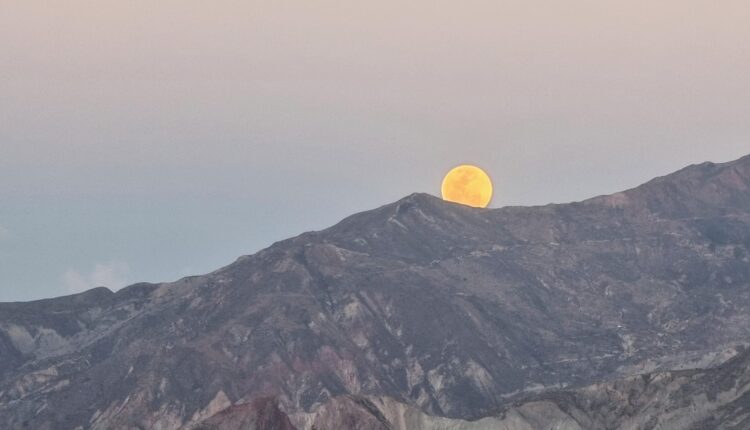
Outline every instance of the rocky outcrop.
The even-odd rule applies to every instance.
[[[551,390],[540,394],[530,395],[492,416],[473,421],[430,416],[416,408],[387,398],[342,396],[332,399],[315,411],[293,418],[298,429],[325,429],[342,428],[364,430],[526,430],[545,429],[569,430],[642,429],[747,429],[750,424],[750,351],[744,351],[716,368],[672,371],[635,375],[571,390]]]
[[[431,416],[414,407],[384,397],[362,397],[342,396],[331,400],[304,418],[297,417],[297,429],[336,429],[343,428],[355,430],[533,430],[540,429],[573,430],[583,430],[578,422],[551,402],[528,402],[498,416],[491,416],[472,421]]]
[[[249,403],[233,405],[219,411],[215,411],[212,415],[193,427],[192,430],[296,430],[285,413],[280,410],[276,402],[273,398],[258,398]]]
[[[114,293],[102,288],[78,295],[35,302],[0,304],[0,420],[10,428],[189,428],[200,424],[223,425],[211,419],[244,423],[241,411],[250,406],[250,427],[277,413],[254,402],[267,399],[292,422],[311,413],[326,423],[358,417],[369,407],[355,399],[387,399],[425,416],[462,422],[495,417],[509,405],[533,393],[570,390],[638,373],[707,366],[732,356],[750,337],[750,156],[730,163],[696,165],[625,192],[565,205],[476,209],[446,202],[418,193],[380,208],[351,216],[331,228],[285,240],[209,274],[162,284],[138,284]],[[396,416],[377,406],[388,423]],[[383,423],[375,413],[369,421],[375,427]],[[553,402],[566,418],[565,407]]]
[[[547,410],[562,411],[569,422],[574,421],[585,429],[683,429],[694,430],[717,429],[750,429],[750,352],[745,351],[718,367],[709,369],[696,369],[636,375],[612,381],[595,384],[581,389],[567,391],[552,391],[535,396],[534,403],[541,405]],[[557,428],[561,423],[560,416],[540,419],[538,428]],[[508,413],[524,408],[528,403],[523,403],[510,409]]]

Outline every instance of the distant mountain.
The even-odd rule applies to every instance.
[[[707,410],[673,428],[688,428],[701,420],[739,418],[750,409],[714,384],[742,371],[745,354],[715,369],[636,376],[669,370],[712,367],[739,353],[750,338],[750,156],[728,163],[691,166],[628,191],[571,204],[477,210],[418,193],[380,208],[351,216],[331,228],[285,240],[209,274],[162,284],[137,284],[114,293],[101,287],[78,295],[33,302],[0,304],[0,421],[12,429],[165,429],[188,428],[247,429],[528,429],[555,422],[562,428],[646,428],[659,421],[668,409],[637,406],[659,398],[670,411],[688,403]],[[619,408],[621,399],[631,399],[632,408]],[[732,409],[716,415],[720,404]],[[673,377],[680,382],[659,382]]]

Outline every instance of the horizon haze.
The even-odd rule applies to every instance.
[[[556,4],[523,1],[395,2],[344,4],[337,2],[194,1],[130,2],[72,0],[61,3],[33,0],[0,4],[0,210],[0,301],[30,300],[73,293],[101,284],[115,289],[136,281],[160,282],[207,271],[287,237],[325,227],[346,216],[420,191],[438,195],[442,176],[451,168],[462,163],[477,164],[489,173],[496,187],[491,207],[569,202],[628,188],[691,163],[737,159],[750,149],[750,29],[750,7],[743,1],[594,2],[581,0]]]

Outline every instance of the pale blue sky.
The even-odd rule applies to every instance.
[[[135,281],[167,281],[211,270],[286,237],[327,226],[352,213],[384,204],[416,191],[437,194],[443,173],[460,162],[478,163],[493,177],[497,188],[493,206],[563,202],[621,190],[696,161],[728,161],[750,152],[750,5],[745,1],[516,1],[416,2],[162,1],[0,1],[0,301],[35,299],[66,294],[103,283],[114,289]]]

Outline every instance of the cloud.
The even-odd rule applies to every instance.
[[[70,293],[78,293],[93,288],[103,286],[113,290],[119,289],[129,284],[130,273],[130,269],[127,263],[120,261],[111,261],[107,263],[96,263],[91,271],[87,273],[82,273],[76,270],[72,269],[67,270],[61,277],[66,289]]]

